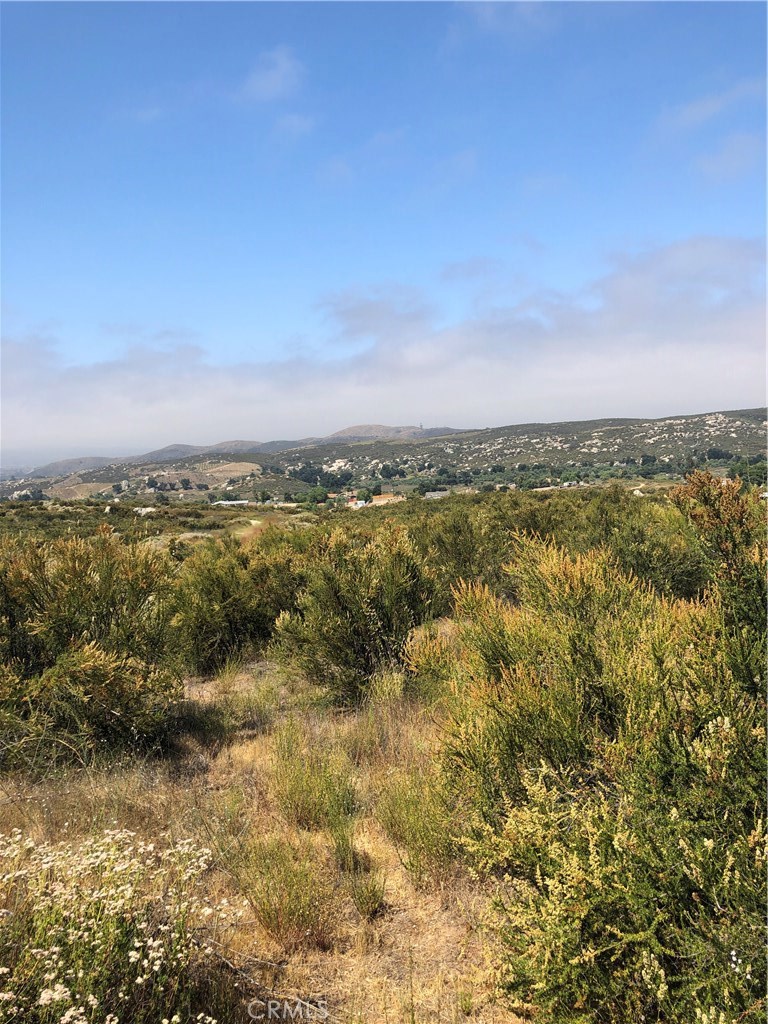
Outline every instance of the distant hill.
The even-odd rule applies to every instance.
[[[425,429],[421,427],[409,426],[389,426],[373,424],[364,424],[349,427],[334,433],[323,439],[319,439],[321,443],[330,442],[338,440],[357,441],[364,440],[422,438],[462,432],[456,428],[447,427],[431,428]]]
[[[59,460],[31,470],[27,475],[31,477],[50,477],[63,476],[85,471],[89,471],[113,464],[119,460],[114,457],[83,457]]]
[[[291,449],[323,445],[330,442],[353,442],[362,440],[424,438],[459,432],[456,428],[445,427],[425,429],[413,426],[390,426],[371,424],[364,424],[345,428],[327,437],[309,437],[301,439],[264,442],[248,440],[236,440],[220,442],[205,446],[174,444],[139,455],[104,457],[83,457],[60,460],[36,467],[26,475],[33,477],[58,477],[101,468],[106,466],[173,462],[199,455],[224,453],[229,454],[277,453]]]
[[[28,475],[32,477],[49,477],[64,476],[109,466],[173,462],[194,456],[209,453],[251,453],[264,450],[261,443],[254,441],[228,441],[209,446],[199,446],[180,444],[169,445],[157,450],[138,455],[105,457],[87,457],[59,460],[33,469]]]
[[[667,479],[680,479],[687,467],[714,462],[722,467],[739,459],[762,459],[766,449],[766,409],[748,409],[651,419],[620,418],[552,423],[529,423],[471,430],[366,424],[353,425],[326,437],[268,441],[231,440],[205,446],[176,444],[136,456],[69,459],[42,466],[20,480],[38,479],[46,493],[69,499],[114,492],[141,495],[168,488],[185,487],[191,494],[213,488],[283,494],[322,479],[331,480],[343,475],[357,486],[369,486],[379,480],[410,481],[410,487],[424,480],[480,483],[530,472],[539,477],[580,472],[603,478],[621,475],[628,466],[653,467]],[[0,498],[24,489],[12,481],[0,481]]]

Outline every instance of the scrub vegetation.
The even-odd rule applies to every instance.
[[[254,531],[165,546],[103,524],[87,535],[45,536],[45,522],[0,540],[0,1021],[125,1024],[131,1021],[248,1021],[248,1001],[276,997],[328,1005],[329,1019],[374,1022],[537,1021],[546,1024],[747,1024],[765,1019],[765,504],[750,484],[695,471],[676,489],[642,497],[620,487],[478,494],[286,520]]]

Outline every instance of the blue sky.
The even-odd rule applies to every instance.
[[[765,5],[754,3],[616,3],[516,4],[370,3],[3,3],[2,8],[2,161],[3,437],[5,464],[69,454],[126,453],[168,443],[294,437],[328,432],[358,421],[466,426],[611,415],[662,415],[764,403]]]

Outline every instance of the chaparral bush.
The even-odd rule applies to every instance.
[[[179,694],[179,683],[168,656],[173,646],[170,599],[174,576],[173,564],[167,556],[140,544],[124,544],[105,527],[94,538],[58,540],[49,543],[4,541],[0,547],[0,691],[0,756],[4,765],[44,762],[57,753],[85,757],[97,746],[149,742],[158,738],[166,727],[168,711]]]
[[[699,534],[714,582],[699,600],[668,599],[619,566],[617,554],[604,549],[573,556],[550,542],[520,536],[508,570],[516,598],[515,605],[477,584],[456,588],[459,645],[452,674],[454,693],[444,762],[464,823],[463,845],[476,869],[499,880],[496,925],[505,951],[498,978],[514,1005],[551,1024],[624,1024],[628,1021],[737,1023],[765,1018],[765,831],[764,822],[765,722],[764,677],[754,649],[764,644],[764,518],[754,496],[701,474],[674,497]]]
[[[287,544],[271,544],[267,549],[257,544],[246,546],[231,538],[198,547],[182,566],[175,592],[175,614],[173,622],[178,634],[178,644],[184,666],[195,672],[208,673],[219,669],[231,658],[263,643],[270,637],[275,620],[282,611],[294,607],[296,594],[302,578],[299,566],[300,559],[294,547]]]
[[[352,702],[363,696],[366,685],[377,672],[398,665],[409,634],[414,627],[432,618],[437,591],[436,576],[404,530],[379,531],[371,541],[358,541],[341,531],[334,531],[306,568],[306,585],[299,595],[296,612],[285,612],[278,618],[276,628],[276,652],[285,659],[297,664],[310,678],[327,685],[342,702]]]

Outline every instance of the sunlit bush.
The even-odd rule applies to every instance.
[[[0,545],[0,657],[4,666],[0,684],[0,714],[4,727],[0,736],[0,758],[4,765],[42,765],[56,756],[87,758],[99,745],[105,750],[121,744],[147,744],[162,736],[170,709],[179,695],[179,680],[172,667],[173,636],[170,599],[174,578],[173,564],[166,556],[141,545],[125,545],[106,528],[89,540],[71,539],[42,544],[30,541]]]
[[[448,776],[464,813],[464,846],[477,869],[505,880],[507,897],[499,901],[498,929],[507,951],[499,974],[515,1005],[536,1009],[541,1021],[622,1024],[629,1020],[660,1020],[684,1024],[697,1020],[759,1020],[764,983],[764,839],[761,811],[765,770],[764,699],[746,691],[733,667],[732,638],[717,593],[700,602],[668,601],[618,568],[612,554],[601,550],[572,558],[550,543],[522,538],[509,570],[520,604],[515,607],[476,584],[456,589],[461,648],[456,657],[450,736],[445,753]]]
[[[198,547],[182,566],[175,592],[175,615],[173,620],[182,662],[191,671],[209,673],[221,668],[229,658],[259,646],[269,639],[275,620],[282,610],[293,608],[300,580],[295,549],[284,544],[265,551],[258,546],[242,546],[234,538]]]
[[[406,534],[400,530],[379,534],[371,541],[360,544],[340,531],[334,532],[316,558],[307,565],[306,584],[298,599],[296,613],[282,613],[276,625],[276,652],[284,658],[296,664],[313,680],[328,685],[341,701],[354,701],[361,697],[369,680],[380,670],[397,667],[410,630],[432,617],[436,593],[436,576]]]

